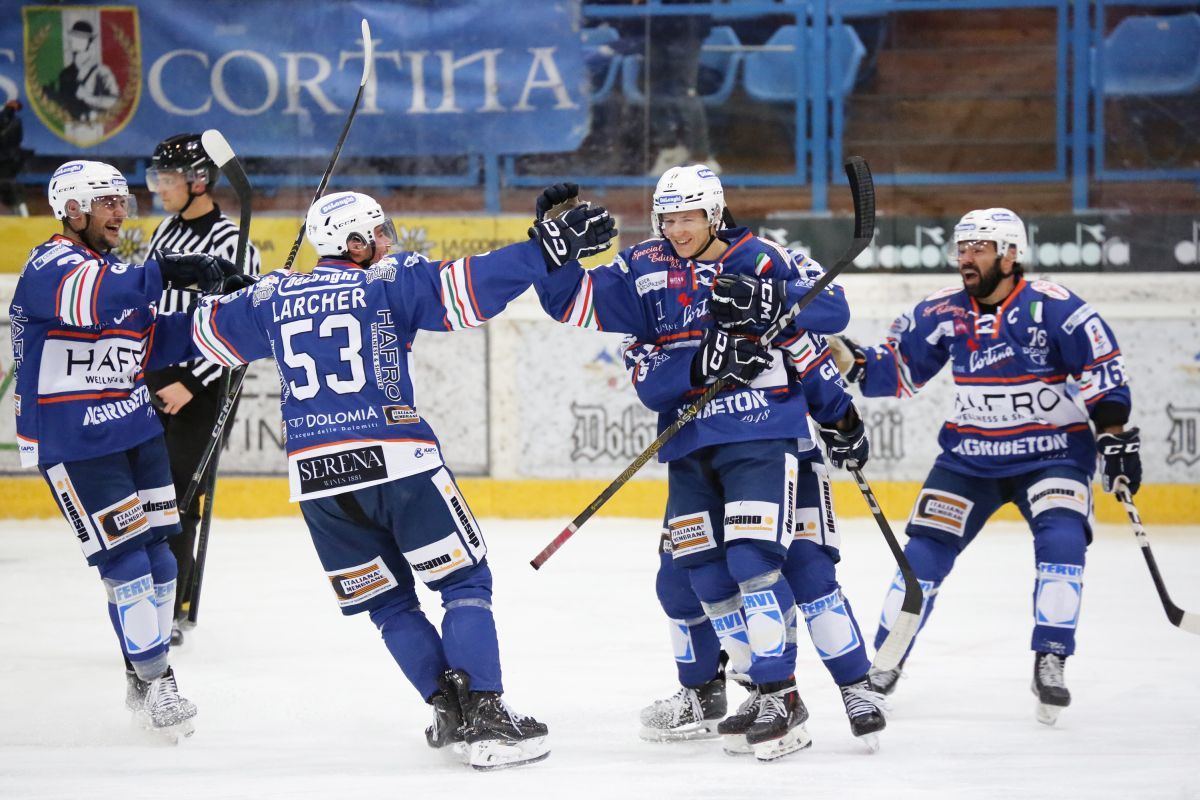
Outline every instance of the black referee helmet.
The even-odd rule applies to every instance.
[[[158,144],[153,153],[147,178],[152,181],[151,172],[155,178],[158,171],[180,171],[189,185],[202,178],[207,191],[213,187],[219,176],[219,171],[215,163],[205,150],[199,134],[185,133],[167,138]]]

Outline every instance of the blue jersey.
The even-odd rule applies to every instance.
[[[791,377],[793,391],[799,390],[802,394],[810,416],[820,424],[832,425],[843,418],[852,401],[823,336],[806,332],[784,349],[784,359]],[[671,408],[692,403],[704,391],[691,386],[689,378],[682,384],[681,377],[689,375],[693,350],[678,348],[669,349],[641,343],[628,336],[623,348],[625,365],[638,396],[646,406],[652,409]],[[806,420],[792,435],[797,438],[801,455],[815,455],[818,462],[821,458]]]
[[[766,279],[787,281],[787,305],[795,303],[812,287],[820,265],[755,236],[743,227],[719,231],[717,235],[730,246],[713,262],[679,259],[666,239],[651,239],[622,251],[613,263],[587,271],[570,264],[536,284],[544,309],[556,319],[579,327],[630,334],[640,343],[665,353],[678,349],[685,354],[680,358],[647,357],[634,372],[635,383],[649,381],[653,388],[639,388],[639,394],[649,409],[659,412],[659,431],[666,429],[701,393],[690,381],[691,358],[706,330],[714,325],[708,306],[713,280],[722,273],[754,275]],[[844,328],[850,314],[841,288],[834,286],[822,291],[772,345],[773,364],[749,386],[734,385],[723,391],[659,451],[659,460],[667,462],[709,445],[767,439],[796,439],[807,427],[804,393],[789,385],[787,350],[805,346],[807,332],[834,333]]]
[[[154,306],[164,289],[158,263],[124,264],[111,255],[102,255],[66,237],[57,235],[32,250],[18,280],[10,310],[12,343],[17,376],[14,398],[21,466],[82,460],[124,451],[163,433],[143,379],[144,370],[164,367],[197,356],[188,335],[189,317],[185,314],[157,316]]]
[[[532,241],[453,261],[431,261],[416,253],[399,253],[363,270],[347,260],[322,259],[310,274],[278,271],[266,275],[257,284],[203,306],[196,314],[193,336],[203,356],[225,367],[273,356],[279,373],[292,500],[311,499],[359,489],[436,468],[443,463],[435,433],[417,411],[408,361],[417,330],[451,331],[478,326],[501,311],[547,270],[537,243]]]
[[[956,388],[955,412],[939,433],[938,466],[978,477],[1008,477],[1056,463],[1074,466],[1092,475],[1096,460],[1095,440],[1090,430],[1088,410],[1103,400],[1131,406],[1122,355],[1112,330],[1092,307],[1063,287],[1048,281],[1021,281],[993,313],[982,311],[977,301],[960,287],[950,287],[932,295],[893,323],[885,344],[866,349],[866,374],[862,384],[864,396],[912,396],[949,361]]]

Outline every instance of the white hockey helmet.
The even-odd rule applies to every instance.
[[[339,192],[322,196],[310,207],[306,219],[306,235],[315,248],[319,256],[328,257],[345,256],[348,252],[348,238],[353,235],[359,236],[364,244],[373,242],[376,228],[383,226],[385,235],[390,239],[390,249],[397,239],[394,227],[376,200],[365,194],[354,192]]]
[[[961,242],[974,241],[991,241],[995,243],[998,254],[1002,256],[1006,254],[1010,245],[1017,247],[1016,262],[1020,264],[1027,264],[1028,244],[1026,229],[1020,217],[1010,210],[1003,208],[990,208],[971,211],[964,215],[956,225],[954,231],[954,241],[956,245]]]
[[[662,214],[698,209],[705,211],[709,225],[720,226],[725,205],[723,188],[720,179],[712,169],[702,163],[689,166],[674,167],[666,171],[659,180],[653,195],[651,219],[653,230],[656,236],[662,237]]]
[[[128,211],[127,218],[136,217],[136,198],[130,194],[126,180],[120,171],[110,165],[97,161],[75,160],[61,165],[53,174],[48,187],[48,199],[55,217],[60,220],[66,219],[68,202],[74,200],[78,202],[82,213],[91,213],[93,200],[104,197],[125,197]]]

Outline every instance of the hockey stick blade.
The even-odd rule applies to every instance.
[[[317,188],[310,206],[316,202],[323,195],[337,163],[341,151],[358,111],[366,86],[369,81],[373,67],[373,44],[368,21],[364,17],[361,21],[361,32],[363,44],[363,68],[359,87],[329,163]],[[282,269],[289,270],[293,264],[304,237],[305,227],[302,221],[299,232]]]
[[[1141,522],[1139,513],[1131,497],[1126,489],[1118,489],[1114,494],[1124,507],[1145,560],[1166,615],[1172,624],[1190,633],[1200,635],[1200,615],[1184,611],[1171,600],[1151,549],[1147,533]]]
[[[875,216],[875,194],[873,181],[867,162],[861,156],[851,156],[846,159],[844,166],[852,193],[854,208],[854,237],[850,245],[836,263],[761,337],[763,341],[771,341],[807,307],[862,251],[874,236]],[[707,387],[700,397],[669,426],[561,532],[529,562],[537,570],[589,519],[686,424],[696,416],[729,382],[719,380]]]
[[[878,648],[872,666],[879,671],[893,670],[900,664],[919,628],[923,603],[923,593],[907,558],[862,471],[856,467],[848,468],[879,527],[902,575],[905,588],[900,610],[883,644]]]
[[[217,129],[208,129],[201,136],[203,147],[229,181],[241,204],[239,220],[239,234],[237,240],[235,263],[245,272],[245,261],[248,248],[251,210],[250,203],[246,201],[251,197],[251,189],[247,175],[235,155],[233,150],[223,135]]]

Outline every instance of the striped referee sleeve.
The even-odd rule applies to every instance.
[[[166,219],[158,227],[151,238],[150,247],[151,254],[160,250],[184,253],[206,253],[232,261],[236,261],[238,227],[224,215],[220,215],[210,229],[202,233],[195,230],[177,216]],[[187,312],[195,296],[191,293],[167,288],[163,293],[159,306],[160,313]],[[198,359],[184,364],[205,388],[213,383],[221,376],[221,367],[205,359]],[[247,249],[246,273],[256,275],[261,274],[261,261],[259,250],[250,242]]]

